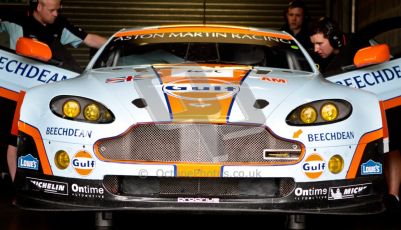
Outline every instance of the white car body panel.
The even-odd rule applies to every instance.
[[[221,206],[202,206],[206,211],[215,208],[241,210],[247,205],[253,210],[264,210],[288,212],[295,211],[307,213],[318,211],[330,213],[353,212],[354,208],[362,213],[377,212],[382,210],[378,185],[383,178],[382,154],[387,145],[383,123],[381,101],[395,97],[395,89],[400,84],[398,78],[384,83],[358,89],[343,86],[340,82],[348,82],[358,76],[381,69],[393,68],[393,73],[398,74],[399,61],[392,61],[324,79],[320,74],[302,47],[291,48],[303,52],[312,70],[307,71],[245,65],[177,64],[167,64],[97,67],[96,61],[106,49],[107,44],[95,55],[83,74],[76,77],[70,72],[59,72],[75,78],[68,80],[29,88],[26,92],[20,112],[19,129],[24,141],[19,149],[17,183],[25,196],[35,200],[35,194],[46,202],[56,204],[49,209],[73,209],[65,199],[59,203],[57,194],[50,197],[31,180],[49,180],[53,183],[67,183],[69,188],[73,190],[78,186],[96,188],[92,199],[82,200],[86,192],[75,191],[67,196],[77,203],[77,209],[141,209],[137,202],[160,202],[161,208],[187,209],[178,200],[191,194],[165,199],[161,197],[135,195],[125,196],[121,193],[106,191],[106,177],[124,178],[120,185],[128,190],[132,179],[150,178],[160,180],[193,178],[201,180],[216,179],[234,179],[240,181],[250,179],[259,179],[284,181],[290,178],[293,183],[290,191],[281,197],[256,198],[248,203],[246,199],[238,201],[234,198],[225,200],[212,194],[205,197],[220,199]],[[138,140],[129,135],[140,127],[147,127],[153,125],[164,131],[170,126],[176,129],[183,141],[178,140],[176,144],[181,154],[179,160],[164,161],[160,160],[109,159],[100,154],[103,143],[128,136],[124,147],[128,155]],[[268,133],[280,146],[281,142],[293,143],[291,150],[302,151],[296,160],[284,161],[264,159],[257,162],[223,160],[230,154],[219,155],[219,141],[252,136],[263,132]],[[337,121],[313,125],[295,125],[286,120],[293,111],[303,105],[327,100],[348,102],[351,106],[349,114]],[[85,98],[100,104],[112,112],[115,119],[108,123],[89,122],[66,118],[56,113],[54,102],[60,97]],[[349,205],[329,203],[333,198],[330,194],[337,187],[352,189],[361,184],[367,184],[368,189],[352,194]],[[197,161],[190,157],[193,145],[207,146],[208,150],[198,149],[209,162]],[[70,162],[66,168],[60,168],[55,159],[61,149],[68,154]],[[329,169],[329,160],[335,156],[340,156],[343,161],[342,169],[336,173]],[[241,131],[224,134],[210,131],[222,127],[232,126],[241,127]],[[292,39],[288,34],[263,30],[259,31],[252,29],[250,33],[260,33]],[[167,142],[156,152],[148,151],[157,158],[164,155],[172,144]],[[260,108],[254,103],[262,99],[268,102],[267,106]],[[259,159],[263,159],[266,153],[275,147],[261,149]],[[141,107],[133,102],[139,99],[145,100],[145,105]],[[319,194],[304,192],[316,189],[325,193]],[[180,128],[192,123],[195,130]],[[189,202],[189,208],[197,210],[196,204]],[[23,191],[29,184],[35,184],[31,190]],[[316,204],[302,206],[308,199]],[[241,143],[246,152],[249,142]],[[239,149],[238,155],[248,155]],[[194,132],[197,140],[190,140]],[[117,32],[116,39],[123,39]],[[201,129],[202,125],[213,128]],[[367,207],[374,202],[375,208]],[[119,33],[132,33],[128,30]],[[389,90],[385,84],[392,85]],[[202,194],[193,196],[203,198]],[[23,198],[20,205],[25,206]]]

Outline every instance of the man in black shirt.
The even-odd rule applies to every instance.
[[[311,36],[311,40],[314,45],[314,51],[319,56],[314,58],[319,65],[319,69],[324,77],[344,72],[344,67],[352,65],[354,56],[358,49],[365,47],[369,45],[368,41],[359,38],[354,35],[348,37],[340,31],[334,22],[327,18],[322,18],[313,25]],[[386,110],[386,117],[389,136],[389,152],[385,154],[384,169],[387,184],[388,192],[383,198],[384,204],[387,210],[398,215],[401,207],[399,198],[401,181],[401,141],[401,124],[400,120],[401,114],[401,107],[399,106]]]
[[[79,73],[81,69],[74,59],[65,48],[64,45],[70,44],[74,47],[78,47],[82,42],[90,47],[99,49],[106,41],[106,38],[91,33],[87,33],[80,28],[73,25],[65,18],[58,15],[61,8],[61,0],[29,0],[29,14],[25,15],[0,15],[0,32],[8,32],[10,39],[10,48],[15,49],[17,40],[21,37],[25,37],[34,38],[49,45],[52,51],[53,57],[51,57],[64,63],[60,66]],[[8,141],[7,160],[11,178],[14,180],[16,169],[16,136],[11,136]],[[14,113],[15,105],[12,111],[6,111]],[[2,109],[3,113],[7,112]]]
[[[281,29],[289,33],[295,37],[303,46],[308,52],[313,51],[313,47],[309,37],[309,31],[308,33],[309,25],[309,17],[305,3],[301,0],[295,0],[290,2],[288,6],[284,12],[284,17],[286,22]]]
[[[313,23],[310,32],[310,39],[314,48],[314,54],[312,54],[313,59],[319,66],[320,72],[326,77],[336,74],[343,73],[349,66],[353,65],[353,58],[357,51],[362,48],[370,45],[367,39],[358,38],[355,34],[346,34],[340,30],[336,22],[331,19],[326,17],[323,17]]]
[[[82,42],[92,48],[99,48],[107,41],[104,37],[86,32],[80,28],[73,25],[65,18],[59,15],[59,11],[61,8],[60,0],[29,0],[29,6],[30,10],[28,15],[0,15],[0,32],[7,31],[10,37],[10,48],[15,49],[18,38],[25,37],[34,38],[49,45],[53,54],[53,58],[62,61],[70,61],[74,59],[66,52],[64,45],[70,44],[74,47],[78,47]]]
[[[312,25],[310,39],[314,47],[315,57],[313,57],[315,61],[319,66],[320,72],[325,76],[341,72],[342,71],[341,66],[351,64],[347,62],[353,59],[353,54],[346,55],[342,54],[340,56],[346,56],[342,61],[339,57],[341,52],[344,52],[347,41],[346,35],[339,29],[337,24],[332,20],[326,17],[322,17]]]

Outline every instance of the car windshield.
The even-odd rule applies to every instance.
[[[224,34],[217,39],[211,35],[207,36],[200,33],[200,38],[195,39],[186,32],[185,36],[179,33],[173,35],[169,34],[146,34],[115,37],[105,48],[102,53],[96,61],[93,68],[114,67],[120,66],[137,65],[174,64],[217,64],[246,65],[279,68],[312,72],[312,69],[308,61],[300,49],[293,40],[274,37],[259,37],[255,40],[255,35],[244,35]]]

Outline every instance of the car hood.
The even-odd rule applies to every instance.
[[[83,77],[90,81],[96,81],[96,91],[91,95],[100,95],[95,100],[105,102],[110,101],[105,105],[113,111],[117,109],[124,109],[135,118],[137,122],[163,122],[167,121],[182,122],[210,122],[215,123],[238,122],[264,123],[270,114],[294,92],[300,89],[313,79],[313,73],[275,69],[255,68],[244,66],[231,67],[227,66],[176,66],[166,65],[164,66],[149,66],[133,68],[118,68],[93,70],[87,73]],[[122,107],[112,109],[118,105]],[[108,92],[102,94],[98,92]]]

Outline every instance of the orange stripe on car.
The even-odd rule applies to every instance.
[[[19,95],[15,111],[14,115],[13,120],[12,126],[11,133],[12,134],[16,136],[18,135],[18,124],[20,113],[20,111],[25,94],[25,91],[21,91]]]
[[[23,132],[32,137],[35,143],[38,153],[41,165],[42,165],[43,173],[46,175],[51,175],[53,174],[51,168],[46,152],[43,142],[43,140],[38,129],[32,126],[21,121],[19,121],[18,126],[19,130]]]
[[[167,98],[169,103],[172,117],[174,121],[181,122],[201,122],[224,123],[227,121],[228,114],[234,97],[235,97],[236,93],[219,92],[193,92],[185,91],[183,92],[177,91],[172,94],[167,94]],[[206,78],[202,77],[202,71],[198,77],[194,76],[189,77],[184,75],[182,76],[174,76],[170,69],[158,68],[157,71],[164,86],[165,85],[170,83],[176,86],[192,84],[204,84],[212,86],[214,85],[218,86],[225,83],[229,83],[239,87],[243,78],[245,77],[249,69],[233,69],[230,77],[209,76]]]
[[[177,167],[176,174],[177,177],[220,177],[221,171],[221,165],[201,164],[177,164],[176,167]]]
[[[0,87],[0,97],[3,97],[10,100],[17,101],[18,101],[19,95],[19,93],[3,88]]]
[[[393,108],[401,105],[401,96],[399,97],[397,97],[384,101],[384,108],[385,110]]]
[[[350,167],[346,176],[347,179],[353,179],[355,178],[359,168],[363,154],[365,150],[367,144],[375,140],[379,139],[383,137],[383,129],[380,129],[366,134],[359,140],[358,146],[355,152],[353,159],[352,159]]]

